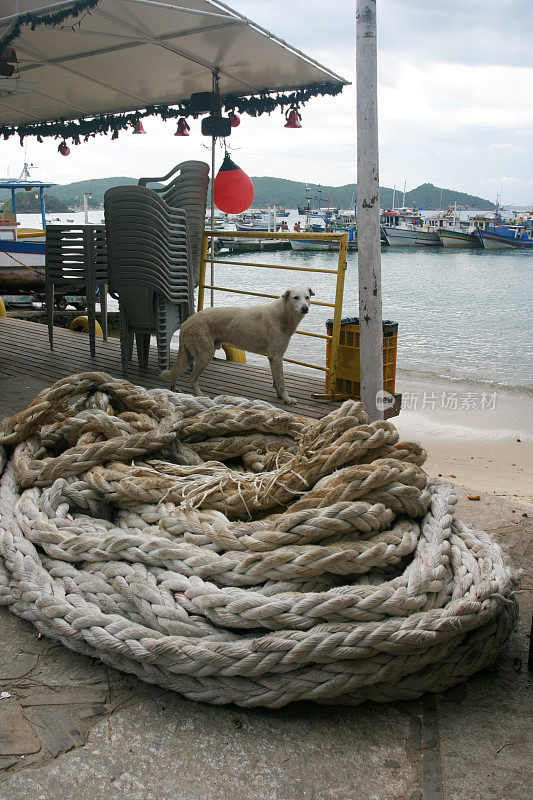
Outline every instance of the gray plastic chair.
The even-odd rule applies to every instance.
[[[193,310],[194,295],[187,218],[185,210],[169,207],[163,199],[150,189],[138,186],[113,187],[105,193],[104,202],[110,291],[119,298],[122,370],[125,374],[133,355],[133,338],[135,334],[139,364],[144,368],[148,361],[150,336],[156,335],[159,369],[168,369],[171,337]]]
[[[205,227],[205,219],[209,178],[209,165],[203,162],[191,160],[180,163],[164,176],[160,177],[141,178],[138,186],[145,187],[149,183],[167,183],[161,187],[151,187],[170,207],[184,209],[187,213],[188,233],[191,251],[191,259],[193,274],[194,286],[198,285],[199,281],[203,232]]]
[[[108,275],[105,227],[101,225],[47,225],[45,244],[45,297],[50,349],[53,350],[53,330],[54,296],[55,288],[60,286],[65,293],[85,294],[87,299],[90,352],[92,357],[96,355],[95,314],[96,294],[98,290],[102,324],[103,339],[107,339],[107,291]]]

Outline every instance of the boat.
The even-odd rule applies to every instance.
[[[0,189],[8,189],[11,194],[12,212],[0,212],[0,294],[5,297],[20,294],[31,295],[35,292],[44,292],[45,238],[46,217],[45,212],[44,189],[56,184],[30,180],[28,169],[26,163],[19,179],[0,179]],[[42,228],[21,228],[17,218],[16,192],[21,190],[37,192],[39,197],[42,223]]]
[[[444,212],[440,212],[424,219],[416,209],[395,209],[382,212],[381,216],[382,230],[386,240],[390,246],[442,246],[443,242],[440,237],[441,230],[455,229],[458,224],[455,208],[451,208]]]
[[[0,294],[7,305],[22,306],[31,306],[34,301],[44,301],[45,289],[45,259],[46,219],[44,190],[57,184],[31,179],[26,162],[18,179],[0,179],[0,189],[6,189],[11,192],[12,212],[0,211]],[[42,224],[41,228],[29,228],[21,227],[17,217],[16,191],[36,192],[40,203],[40,212]],[[68,302],[78,308],[86,308],[85,297],[70,295],[66,298],[59,289],[55,294],[55,306],[60,309],[65,308]]]
[[[444,247],[482,247],[482,243],[477,229],[466,224],[465,228],[463,223],[463,227],[452,228],[448,229],[443,229],[438,232],[439,238]]]
[[[533,251],[533,231],[531,226],[524,224],[504,224],[491,226],[484,230],[479,231],[482,243],[485,248],[502,248],[513,247]]]
[[[245,223],[236,221],[235,223],[235,227],[237,231],[248,231],[263,232],[274,231],[274,227],[273,224],[269,227],[267,223],[262,221],[253,221],[249,223]],[[276,231],[280,229],[280,225],[276,223],[275,229]]]
[[[290,240],[291,248],[296,251],[338,251],[339,247],[338,241],[334,242],[323,241],[312,239],[305,239],[299,238]],[[347,247],[349,251],[357,251],[357,233],[354,226],[349,231]],[[320,232],[334,233],[335,230],[320,228]],[[310,225],[306,229],[307,232],[312,232],[316,226]],[[345,233],[344,229],[341,233]]]
[[[339,249],[338,243],[333,243],[310,239],[291,239],[290,242],[292,249],[296,251],[334,251]]]

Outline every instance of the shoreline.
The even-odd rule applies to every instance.
[[[506,498],[533,504],[533,427],[532,400],[529,393],[482,384],[466,383],[458,381],[408,380],[399,375],[395,389],[403,394],[401,415],[392,419],[402,438],[420,441],[428,453],[426,468],[430,475],[439,475],[453,483],[475,491],[499,495]]]

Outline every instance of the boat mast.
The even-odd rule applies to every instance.
[[[357,89],[357,187],[358,195],[357,212],[360,345],[360,376],[361,398],[371,420],[383,419],[383,404],[378,400],[383,390],[383,343],[382,318],[380,224],[377,90],[376,0],[356,0],[356,67]]]

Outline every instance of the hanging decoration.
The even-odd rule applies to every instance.
[[[240,124],[240,117],[235,113],[233,109],[229,111],[229,118],[231,125],[232,128],[238,127]]]
[[[58,147],[58,152],[63,156],[68,156],[70,153],[70,149],[66,143],[65,141],[62,141]]]
[[[244,211],[250,207],[254,198],[254,188],[253,183],[249,176],[231,160],[227,152],[214,181],[214,202],[218,209],[226,213],[236,214]]]
[[[189,136],[190,127],[184,117],[181,117],[178,121],[176,133],[173,135],[182,137],[183,136]]]
[[[99,0],[77,0],[65,8],[44,14],[38,11],[38,9],[20,14],[8,27],[6,31],[0,38],[0,50],[2,50],[19,36],[23,26],[29,26],[31,30],[44,26],[53,27],[60,25],[68,18],[77,17],[93,8],[98,4]]]
[[[153,116],[158,116],[165,121],[182,117],[199,117],[198,113],[190,112],[190,100],[174,105],[160,105],[148,106],[145,110],[122,113],[99,115],[89,118],[83,118],[67,121],[62,120],[14,125],[0,125],[0,136],[6,139],[13,135],[18,135],[21,142],[28,136],[70,139],[77,144],[82,140],[87,141],[91,137],[102,134],[110,134],[116,139],[120,131],[130,129],[138,120]],[[264,93],[251,97],[238,97],[231,95],[222,98],[223,108],[228,111],[232,109],[235,113],[258,117],[265,113],[269,114],[279,108],[284,109],[296,105],[301,106],[316,96],[335,96],[343,90],[343,84],[324,83],[312,85],[289,93],[277,92],[270,94]]]
[[[293,105],[286,113],[285,117],[287,121],[284,127],[289,128],[302,128],[301,121],[302,117],[299,113],[296,105]]]

